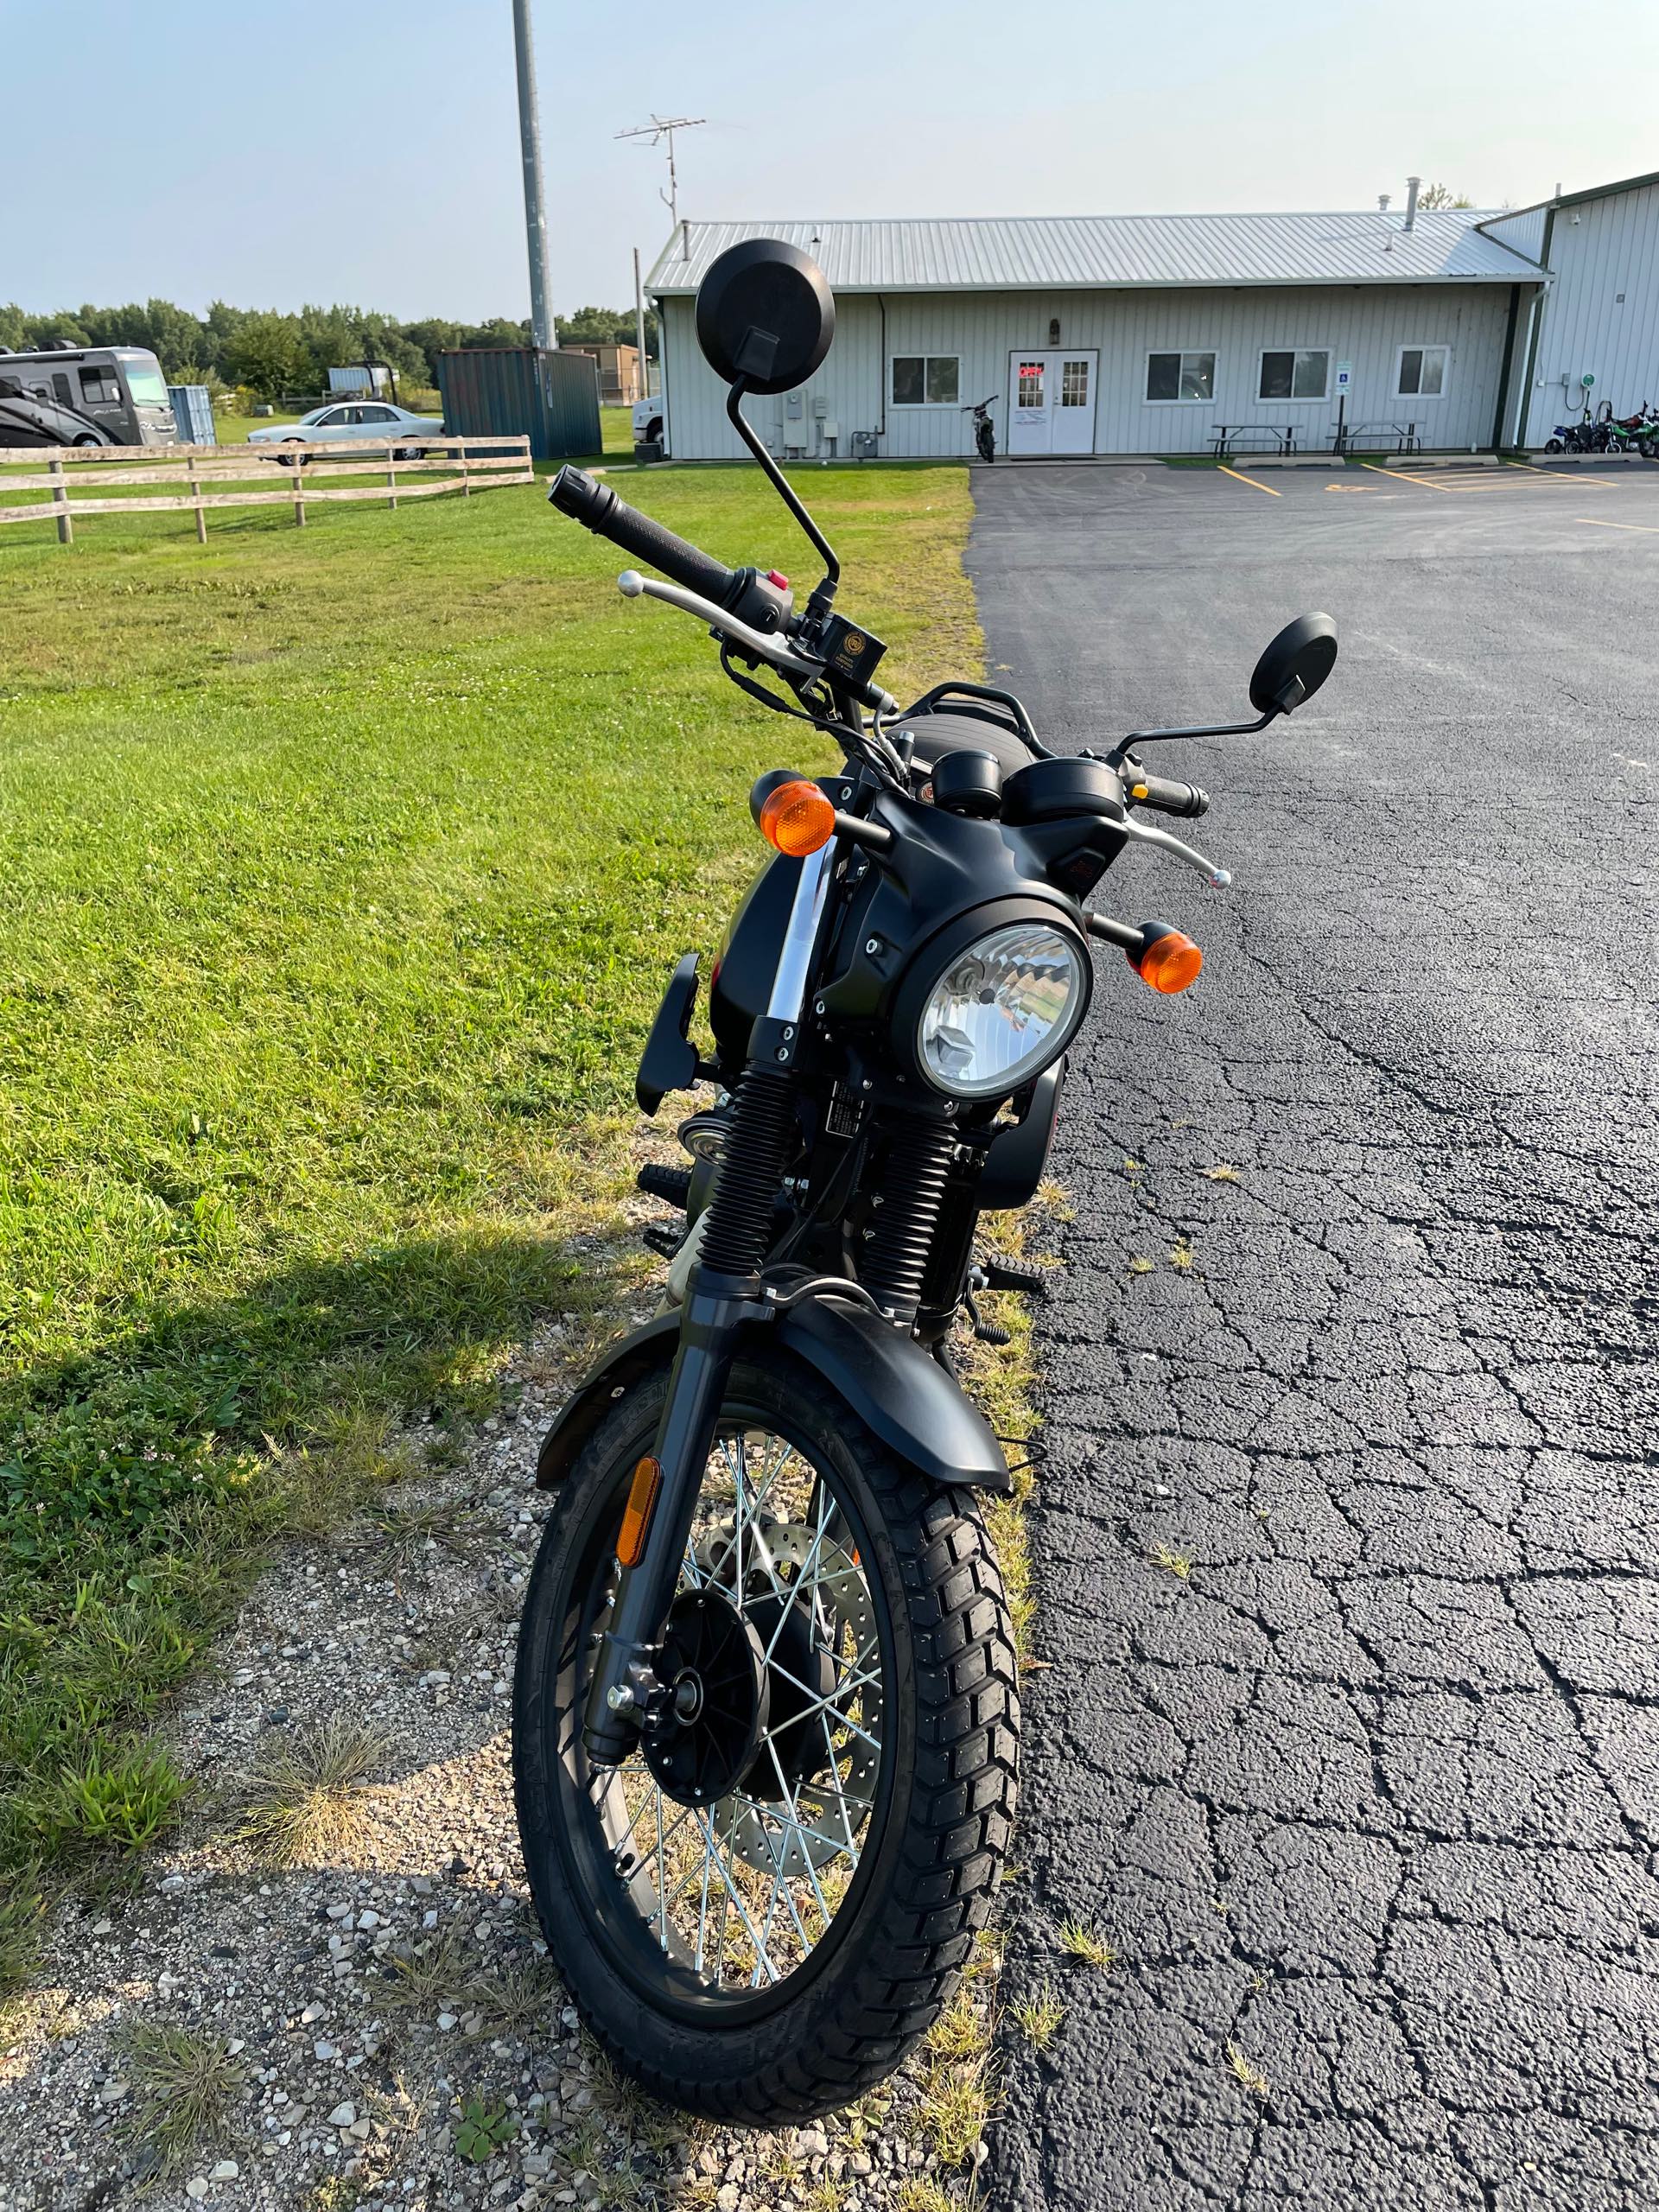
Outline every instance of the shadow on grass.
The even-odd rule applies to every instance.
[[[22,1378],[7,1412],[0,1484],[0,1867],[51,1859],[89,1844],[141,1848],[164,1828],[180,1790],[177,1776],[137,1735],[157,1701],[181,1679],[237,1601],[272,1539],[322,1527],[413,1463],[397,1427],[411,1414],[462,1419],[488,1408],[504,1362],[536,1320],[565,1319],[594,1329],[613,1305],[624,1272],[617,1249],[597,1238],[562,1239],[489,1228],[415,1239],[344,1259],[300,1258],[226,1300],[155,1313],[93,1351]]]

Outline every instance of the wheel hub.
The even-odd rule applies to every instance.
[[[669,1708],[660,1726],[641,1745],[647,1766],[666,1796],[684,1805],[712,1805],[735,1788],[756,1761],[768,1719],[768,1684],[762,1643],[753,1622],[744,1618],[722,1592],[706,1586],[678,1595],[671,1611],[663,1643],[661,1675],[670,1687]]]

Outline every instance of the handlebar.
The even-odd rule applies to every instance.
[[[568,465],[561,468],[550,490],[549,499],[562,512],[671,577],[688,590],[721,607],[730,607],[742,592],[745,579],[698,548],[624,502],[613,490],[578,468]]]
[[[1151,774],[1134,764],[1125,763],[1124,772],[1127,796],[1135,802],[1178,817],[1198,819],[1208,810],[1211,800],[1203,788]]]

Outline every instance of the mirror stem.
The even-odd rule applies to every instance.
[[[741,376],[730,385],[726,410],[729,419],[826,564],[825,576],[810,595],[808,612],[821,618],[832,605],[840,575],[840,565],[835,552],[767,448],[742,414],[741,401],[747,387]]]
[[[1255,721],[1239,724],[1182,727],[1132,732],[1122,738],[1106,758],[1109,766],[1119,766],[1132,746],[1148,741],[1185,738],[1192,739],[1258,733],[1287,710],[1276,707]]]

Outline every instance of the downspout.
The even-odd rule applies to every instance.
[[[1502,368],[1497,398],[1491,442],[1494,454],[1503,451],[1503,436],[1511,383],[1515,343],[1519,317],[1520,286],[1518,283],[1511,285]]]
[[[887,346],[885,296],[878,293],[876,296],[880,315],[880,391],[879,406],[878,439],[884,448],[887,433],[887,412],[888,382]]]
[[[1516,423],[1516,448],[1525,448],[1527,422],[1530,410],[1537,353],[1550,279],[1549,260],[1555,208],[1554,204],[1547,211],[1539,259],[1546,275],[1535,292],[1523,382],[1522,419]]]

